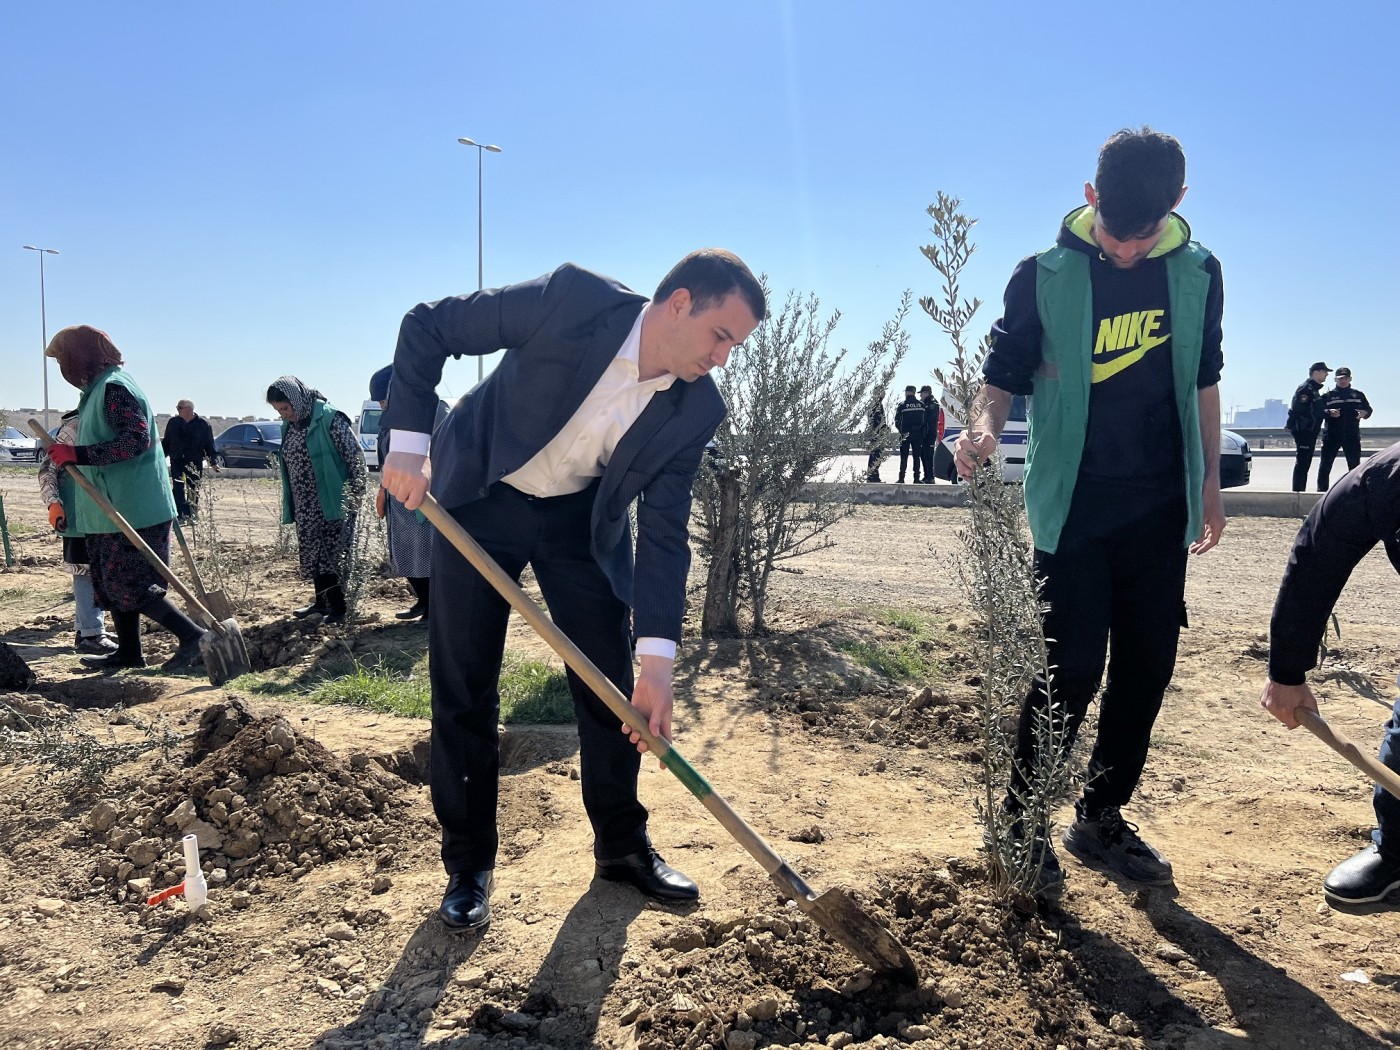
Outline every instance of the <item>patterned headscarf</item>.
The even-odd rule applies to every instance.
[[[75,325],[60,330],[50,341],[44,355],[59,361],[61,371],[66,379],[75,386],[85,388],[99,375],[110,367],[123,364],[123,356],[106,333],[88,325]]]
[[[287,375],[276,380],[269,389],[269,401],[274,391],[282,395],[279,399],[287,402],[292,408],[299,422],[307,420],[310,416],[316,400],[326,400],[325,395],[313,388],[308,387],[294,376]]]

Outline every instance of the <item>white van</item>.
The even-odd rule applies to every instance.
[[[378,401],[367,400],[363,403],[358,423],[358,438],[367,469],[371,471],[379,471],[377,444],[379,425],[382,412]]]
[[[1028,424],[1027,420],[1028,396],[1013,396],[1010,412],[998,446],[998,452],[1003,458],[1002,475],[1003,481],[1018,482],[1023,481],[1028,441]],[[1248,486],[1251,477],[1252,455],[1247,440],[1233,431],[1221,429],[1220,465],[1221,488]],[[953,464],[952,450],[954,443],[965,427],[962,423],[948,417],[943,441],[935,452],[934,473],[937,478],[952,482],[958,481]]]

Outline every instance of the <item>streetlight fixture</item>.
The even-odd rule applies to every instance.
[[[47,358],[44,354],[47,348],[46,315],[46,302],[44,268],[44,254],[59,254],[58,250],[28,245],[22,245],[23,249],[38,252],[41,287],[41,358],[43,369],[43,405],[44,429],[49,430],[49,401],[47,375]]]
[[[477,148],[478,154],[478,292],[483,288],[482,214],[482,155],[484,151],[496,153],[503,152],[499,146],[480,144],[469,138],[463,137],[458,139],[459,144]],[[483,358],[478,354],[478,383],[483,379]]]

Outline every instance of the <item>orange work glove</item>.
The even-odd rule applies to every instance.
[[[76,451],[75,446],[64,443],[55,442],[49,446],[48,451],[49,458],[57,468],[76,463]]]
[[[66,519],[62,503],[54,503],[49,505],[48,510],[48,515],[51,526],[55,531],[64,531],[66,528]]]
[[[386,495],[386,490],[382,487],[377,490],[376,501],[376,512],[378,517],[382,519],[386,517],[387,512]]]

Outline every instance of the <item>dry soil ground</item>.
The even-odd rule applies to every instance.
[[[426,723],[150,672],[84,676],[71,652],[71,599],[29,477],[0,476],[20,564],[0,574],[0,631],[40,675],[33,690],[5,697],[32,717],[72,710],[100,739],[141,740],[136,722],[165,722],[181,739],[168,757],[154,750],[119,767],[105,782],[61,785],[15,763],[0,768],[0,1047],[700,1047],[806,1046],[1295,1048],[1400,1046],[1400,909],[1349,915],[1324,906],[1319,887],[1326,870],[1362,845],[1371,817],[1367,784],[1310,736],[1287,733],[1257,708],[1269,607],[1297,521],[1236,519],[1220,549],[1193,562],[1188,587],[1191,622],[1132,817],[1175,864],[1176,889],[1138,892],[1066,860],[1070,886],[1060,906],[1038,912],[1001,907],[986,895],[974,816],[967,620],[945,564],[962,511],[865,507],[836,530],[837,545],[776,580],[773,636],[755,642],[687,643],[682,661],[677,746],[817,889],[843,884],[895,930],[916,960],[923,982],[912,990],[878,981],[778,896],[757,866],[668,773],[647,760],[641,781],[658,847],[702,885],[702,903],[687,911],[650,906],[631,890],[592,880],[590,838],[578,796],[576,743],[569,728],[507,732],[494,924],[480,938],[449,935],[433,915],[443,884],[424,776]],[[274,558],[270,485],[225,479],[217,482],[221,530],[259,553],[241,576],[240,619],[261,664],[285,663],[309,682],[339,659],[424,648],[425,628],[387,618],[407,597],[399,583],[376,583],[365,607],[375,619],[336,632],[288,619],[304,595],[288,561]],[[1365,561],[1340,605],[1341,640],[1320,681],[1327,718],[1369,750],[1377,741],[1396,666],[1400,583],[1380,556]],[[867,680],[842,647],[851,640],[908,642],[879,610],[892,606],[931,614],[939,672],[931,683]],[[210,902],[198,916],[178,901],[147,909],[143,895],[180,879],[179,836],[191,828],[205,840]],[[511,645],[538,656],[544,649],[516,624]]]

